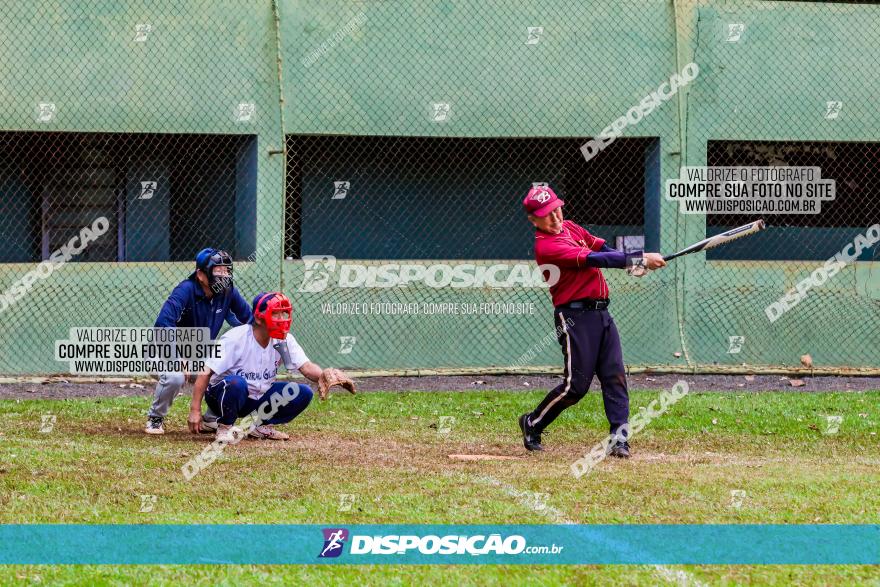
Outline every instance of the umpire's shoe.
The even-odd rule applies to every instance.
[[[165,433],[163,425],[164,418],[156,416],[150,416],[147,422],[145,427],[144,432],[151,435],[161,435]]]
[[[618,458],[627,459],[631,456],[630,452],[630,448],[628,442],[623,440],[618,440],[612,447],[610,451],[610,455]]]
[[[530,451],[540,451],[544,450],[541,444],[541,437],[540,433],[535,432],[528,422],[528,414],[523,414],[519,419],[519,425],[522,431],[524,447]]]

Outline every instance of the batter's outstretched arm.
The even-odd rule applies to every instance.
[[[604,244],[601,250],[593,253],[587,258],[589,266],[608,268],[617,268],[626,269],[643,262],[647,269],[653,270],[667,265],[660,254],[656,253],[647,253],[643,251],[634,251],[630,253],[625,253],[618,250],[610,248]]]
[[[601,268],[612,268],[623,269],[636,263],[643,255],[643,251],[636,251],[627,253],[608,247],[607,244],[603,244],[602,248],[598,251],[590,253],[586,259],[587,266]]]
[[[589,247],[569,241],[557,239],[553,241],[545,240],[537,240],[535,250],[536,258],[540,264],[550,264],[562,268],[578,269],[588,266],[588,257],[596,253],[589,248]]]

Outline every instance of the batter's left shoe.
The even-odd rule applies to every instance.
[[[541,434],[533,431],[532,427],[528,423],[528,414],[523,414],[519,419],[519,425],[522,431],[524,447],[530,451],[544,451],[543,447],[541,443]]]
[[[612,456],[619,458],[626,459],[630,458],[630,448],[628,442],[619,440],[613,445],[609,454]]]
[[[256,426],[249,434],[250,438],[277,440],[287,440],[290,438],[288,434],[282,432],[275,429],[272,424]]]

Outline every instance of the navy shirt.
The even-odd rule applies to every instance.
[[[249,323],[252,315],[250,306],[235,287],[208,299],[194,274],[177,285],[163,305],[155,323],[155,327],[206,327],[210,329],[211,340],[216,338],[225,321],[234,327]]]

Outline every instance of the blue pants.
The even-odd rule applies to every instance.
[[[223,424],[228,425],[234,424],[238,418],[243,418],[256,410],[264,403],[268,404],[260,411],[264,413],[269,412],[272,396],[276,395],[283,400],[282,390],[288,385],[294,386],[288,394],[297,393],[295,397],[285,405],[281,405],[273,416],[261,424],[283,424],[291,421],[307,408],[313,397],[313,393],[309,386],[302,384],[279,382],[274,383],[264,395],[258,399],[249,398],[247,381],[243,377],[235,375],[228,375],[215,384],[208,387],[205,394],[206,402],[213,412],[218,415],[218,421]]]
[[[587,392],[594,376],[598,375],[601,386],[605,412],[613,434],[629,419],[629,402],[625,369],[619,335],[615,323],[607,310],[578,310],[557,308],[554,313],[558,336],[565,362],[563,382],[551,391],[529,416],[530,425],[538,432],[542,431],[566,408],[575,405]]]

